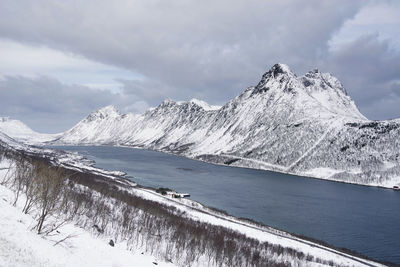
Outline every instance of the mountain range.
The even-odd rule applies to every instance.
[[[0,131],[18,140],[25,142],[60,145],[122,145],[156,150],[180,155],[217,164],[271,170],[325,179],[368,185],[390,187],[400,183],[400,120],[372,121],[363,116],[338,79],[330,74],[313,70],[298,78],[287,65],[277,64],[264,74],[258,84],[247,88],[244,92],[221,107],[212,106],[202,101],[194,99],[186,102],[176,102],[169,99],[142,114],[121,114],[114,106],[108,106],[92,113],[66,132],[56,135],[42,135],[25,130],[25,134],[18,133],[18,127],[12,127],[12,123],[7,126],[5,120],[0,119]]]

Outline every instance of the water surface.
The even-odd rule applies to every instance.
[[[132,180],[142,185],[156,187],[168,187],[177,191],[191,194],[191,198],[206,205],[222,209],[235,216],[246,217],[283,230],[322,240],[337,247],[343,247],[354,250],[373,258],[400,264],[400,192],[391,190],[326,181],[273,172],[215,165],[154,151],[120,147],[92,146],[76,147],[57,147],[69,151],[76,151],[85,156],[96,161],[96,166],[109,170],[121,170],[132,176]]]

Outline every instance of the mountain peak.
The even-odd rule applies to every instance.
[[[122,115],[121,114],[113,105],[108,105],[96,111],[91,113],[86,119],[89,121],[92,121],[97,119],[112,118],[118,117]]]
[[[163,101],[159,106],[159,107],[166,106],[176,105],[177,103],[177,102],[169,98],[168,98],[164,100]]]
[[[310,88],[321,90],[333,89],[333,90],[344,93],[346,95],[348,94],[347,93],[344,87],[340,81],[330,73],[322,73],[317,70],[319,69],[315,69],[311,71],[310,71],[306,74],[304,76],[300,77],[300,79],[305,87],[309,89]]]
[[[10,117],[0,117],[0,122],[6,122],[11,120]]]
[[[193,98],[189,102],[197,105],[201,107],[205,110],[208,111],[213,110],[217,110],[221,108],[221,106],[219,106],[211,105],[206,102],[205,101]]]
[[[107,105],[109,106],[106,106],[98,110],[98,112],[103,112],[112,113],[114,112],[119,113],[119,112],[116,107],[112,105]]]
[[[0,117],[0,130],[8,135],[13,136],[15,136],[15,133],[19,133],[30,134],[35,132],[20,120],[11,119],[10,117]]]
[[[206,102],[205,101],[193,98],[191,100],[187,101],[175,101],[170,99],[166,99],[156,108],[160,107],[163,108],[167,107],[168,108],[175,106],[194,105],[199,107],[205,110],[205,111],[216,110],[220,109],[222,107],[220,106],[211,105]]]
[[[321,111],[332,114],[364,120],[366,119],[360,112],[346,91],[344,87],[338,79],[329,73],[323,73],[316,69],[310,71],[303,76],[297,77],[286,64],[275,64],[268,72],[263,75],[261,81],[254,87],[247,88],[241,96],[241,98],[247,99],[247,97],[265,99],[267,103],[275,103],[279,99],[280,103],[288,107],[295,107],[301,109],[307,108],[312,110],[318,107]]]
[[[278,76],[280,74],[294,74],[290,69],[288,65],[280,63],[276,63],[278,64],[273,65],[271,69],[270,68],[269,73],[273,74],[274,77]]]
[[[288,65],[280,63],[276,63],[278,64],[273,65],[270,70],[263,75],[259,83],[254,87],[252,87],[252,91],[251,95],[258,94],[270,91],[272,89],[277,90],[281,90],[287,92],[295,93],[293,89],[296,86],[292,86],[288,83],[297,83],[297,77],[290,69]]]
[[[173,103],[177,103],[175,101],[169,98],[165,99],[162,103],[168,104]]]
[[[118,109],[114,106],[113,105],[110,105],[106,106],[98,110],[97,113],[100,113],[105,116],[112,116],[119,115],[117,116],[121,115],[121,114]]]
[[[56,138],[57,134],[41,134],[36,132],[20,120],[13,119],[9,117],[0,117],[0,135],[2,133],[13,138],[14,139],[24,143],[34,144],[49,141]]]

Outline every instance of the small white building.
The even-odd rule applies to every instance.
[[[190,194],[186,193],[180,193],[173,191],[168,191],[166,192],[168,197],[169,195],[172,198],[179,198],[190,197]]]

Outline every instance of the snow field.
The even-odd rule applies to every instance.
[[[59,233],[49,236],[45,236],[39,235],[30,229],[36,224],[35,219],[28,215],[22,213],[22,208],[23,198],[18,202],[16,207],[12,206],[14,195],[12,191],[4,186],[0,185],[0,267],[45,266],[103,266],[122,267],[135,266],[152,267],[156,266],[153,262],[157,263],[157,266],[175,266],[175,265],[161,261],[150,255],[141,254],[141,251],[127,251],[125,242],[119,242],[113,247],[108,244],[109,238],[101,236],[96,236],[70,222],[59,229]],[[9,165],[5,160],[0,163],[0,181],[3,179]],[[56,243],[69,236],[64,242]]]

